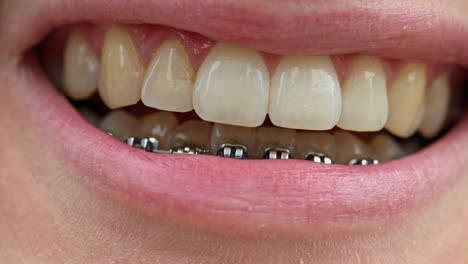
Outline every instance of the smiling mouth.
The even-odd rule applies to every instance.
[[[249,20],[234,22],[226,18],[224,35],[220,25],[210,26],[206,17],[192,25],[182,16],[162,16],[159,25],[144,23],[148,19],[143,6],[134,5],[140,13],[139,23],[134,23],[133,14],[117,3],[110,5],[128,22],[119,24],[100,3],[86,5],[76,3],[76,16],[66,5],[56,4],[63,12],[55,15],[57,25],[44,23],[35,34],[36,42],[23,37],[24,47],[38,43],[48,30],[52,32],[34,49],[55,89],[51,89],[33,59],[22,65],[35,74],[26,82],[37,88],[29,93],[38,102],[31,114],[43,136],[54,140],[81,143],[53,145],[54,150],[73,162],[86,178],[117,199],[129,201],[147,213],[183,222],[202,223],[204,227],[247,227],[251,230],[274,228],[312,229],[389,220],[422,207],[456,182],[456,172],[466,155],[459,145],[464,140],[467,123],[461,116],[465,103],[463,86],[465,74],[453,56],[434,55],[424,51],[412,56],[424,43],[415,32],[416,42],[401,40],[401,50],[375,42],[364,49],[350,33],[337,32],[349,44],[324,48],[325,40],[318,40],[315,45],[291,33],[289,45],[284,39],[285,34],[277,34],[281,44],[267,44],[266,39],[275,41],[270,31],[262,35],[240,31],[239,25],[264,27]],[[196,13],[214,16],[215,4],[209,2]],[[227,5],[249,12],[258,12],[232,3]],[[184,11],[167,3],[165,8],[177,12]],[[165,3],[150,5],[151,10],[160,10]],[[268,21],[269,15],[258,13],[259,21]],[[333,19],[333,14],[318,14],[322,19]],[[364,43],[372,37],[358,32]],[[326,28],[319,26],[315,34],[324,34]],[[97,21],[100,16],[104,22],[83,23],[79,21]],[[453,39],[454,48],[463,41]],[[182,1],[186,7],[196,4]],[[437,39],[427,44],[437,46]]]

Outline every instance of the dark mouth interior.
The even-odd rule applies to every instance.
[[[452,94],[451,106],[445,127],[439,135],[431,139],[427,139],[416,133],[412,137],[404,139],[396,137],[384,131],[376,132],[351,132],[351,134],[367,145],[372,153],[374,149],[372,143],[378,136],[388,138],[399,148],[398,153],[394,153],[387,157],[381,158],[374,154],[358,155],[352,159],[347,158],[345,162],[339,161],[334,157],[311,149],[307,155],[298,155],[294,149],[279,145],[273,142],[271,146],[263,146],[263,151],[254,155],[249,148],[235,142],[228,141],[218,147],[214,148],[210,145],[203,145],[189,139],[184,142],[180,141],[163,147],[160,143],[160,139],[148,134],[140,134],[126,135],[122,138],[114,131],[109,131],[102,127],[101,121],[114,110],[109,109],[103,102],[97,93],[87,100],[81,101],[76,101],[69,99],[71,104],[81,113],[86,120],[104,132],[111,134],[125,143],[145,151],[160,153],[214,155],[227,158],[244,159],[296,159],[329,164],[333,163],[347,165],[371,165],[398,159],[416,152],[422,149],[443,137],[460,119],[463,113],[466,100],[464,85],[465,73],[456,75],[457,87]],[[51,54],[50,44],[46,44],[56,37],[49,37],[35,49],[41,61],[42,65],[52,84],[60,91],[63,84],[63,79],[53,73],[63,67],[62,54]],[[151,115],[162,111],[147,107],[141,103],[120,109],[128,113],[137,120],[141,120],[145,116]],[[180,125],[188,121],[201,120],[195,112],[191,111],[187,113],[174,113]],[[337,128],[322,132],[334,135],[344,132],[340,129]],[[274,127],[268,116],[261,127]],[[53,34],[61,36],[62,34],[59,30]],[[308,131],[296,130],[296,134]],[[340,150],[340,142],[337,142],[337,150]],[[173,134],[167,137],[172,138],[179,136]],[[359,148],[359,146],[353,145],[350,147]],[[61,46],[56,50],[64,50]]]

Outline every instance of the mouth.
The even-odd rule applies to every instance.
[[[11,54],[18,54],[18,62],[29,96],[21,100],[33,106],[27,113],[39,135],[47,139],[53,149],[81,171],[85,181],[116,199],[127,202],[145,213],[166,221],[193,225],[222,232],[230,230],[251,232],[324,230],[360,226],[393,221],[423,208],[448,191],[458,180],[457,176],[468,156],[465,152],[467,121],[462,115],[465,106],[463,66],[468,62],[468,49],[464,49],[463,27],[422,5],[416,18],[411,11],[400,12],[400,7],[388,10],[386,15],[371,7],[323,5],[313,11],[308,6],[299,12],[287,3],[277,3],[292,11],[287,16],[276,13],[260,1],[256,9],[241,2],[187,1],[133,4],[131,9],[117,1],[105,4],[94,1],[66,4],[59,0],[38,10],[52,11],[52,16],[40,21],[41,13],[20,25],[37,24],[36,29],[20,34]],[[447,32],[443,39],[427,38],[433,30]],[[435,14],[439,19],[437,25],[427,23]],[[376,25],[370,22],[380,19],[385,21]],[[452,48],[441,48],[443,42]]]

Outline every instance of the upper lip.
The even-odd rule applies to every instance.
[[[36,44],[50,30],[61,25],[83,21],[90,21],[159,24],[196,32],[216,40],[228,41],[262,51],[282,55],[300,55],[365,53],[379,55],[383,57],[405,59],[416,59],[431,62],[468,64],[468,51],[465,47],[468,40],[468,26],[463,21],[463,15],[456,11],[443,13],[436,4],[429,5],[424,1],[372,1],[364,3],[360,1],[318,1],[303,0],[297,1],[266,0],[248,1],[228,0],[224,1],[210,0],[136,1],[121,1],[117,0],[99,1],[74,1],[52,0],[35,2],[36,8],[31,8],[33,14],[25,19],[21,16],[8,16],[4,24],[17,25],[16,27],[10,27],[17,41],[14,46],[9,45],[12,50],[11,54],[20,53]],[[14,6],[30,5],[29,0],[14,1]]]
[[[251,224],[255,227],[338,224],[379,218],[386,219],[419,205],[434,194],[450,185],[459,174],[457,170],[468,156],[463,147],[457,147],[457,142],[468,142],[463,132],[468,126],[468,118],[446,138],[423,152],[402,160],[374,167],[356,168],[341,166],[328,167],[303,161],[281,162],[217,160],[207,157],[157,156],[130,149],[94,129],[83,121],[65,100],[61,99],[47,82],[37,74],[33,77],[26,76],[26,82],[14,91],[32,97],[36,102],[29,107],[34,128],[53,142],[82,142],[66,146],[55,144],[60,155],[70,160],[82,173],[100,181],[102,186],[146,209],[166,213],[184,214],[213,223],[232,226],[236,223]],[[423,1],[402,1],[398,6],[392,1],[379,1],[365,6],[341,1],[254,1],[229,0],[221,2],[214,0],[134,1],[73,1],[56,0],[34,2],[38,7],[32,17],[7,16],[4,22],[17,25],[10,30],[27,29],[15,31],[14,41],[5,44],[10,54],[20,54],[36,44],[50,31],[57,26],[82,21],[114,21],[140,23],[162,24],[196,32],[217,40],[226,40],[263,51],[280,54],[332,54],[362,52],[387,55],[386,57],[416,58],[441,62],[468,62],[468,49],[463,48],[468,37],[468,28],[455,17],[447,18],[437,13],[436,7],[424,5]],[[382,11],[381,4],[388,5],[389,10]],[[29,1],[14,1],[19,6]],[[441,161],[438,156],[451,157]],[[270,8],[270,4],[282,6]],[[291,8],[299,4],[303,8]]]

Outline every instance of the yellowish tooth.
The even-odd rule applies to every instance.
[[[212,123],[196,120],[191,120],[184,123],[178,126],[171,134],[169,144],[170,148],[179,147],[194,147],[204,149],[210,149],[211,141]]]
[[[79,30],[75,30],[70,33],[64,54],[64,91],[71,99],[78,100],[82,100],[87,99],[96,92],[98,83],[100,63],[98,58],[90,48],[84,35]]]
[[[436,79],[433,83],[429,88],[426,95],[424,117],[421,125],[419,129],[420,134],[427,138],[432,138],[438,135],[443,128],[448,116],[450,101],[451,94],[450,83],[448,74],[445,74]]]
[[[404,148],[394,139],[389,135],[385,133],[379,133],[372,139],[369,145],[377,158],[381,162],[385,162],[393,160],[404,156],[405,152]]]
[[[379,131],[384,128],[387,121],[388,113],[388,105],[386,79],[386,74],[382,64],[379,59],[367,56],[362,56],[357,58],[352,67],[351,72],[342,89],[342,110],[340,119],[337,125],[342,129],[354,131]]]
[[[173,130],[177,127],[178,121],[174,113],[167,112],[159,112],[155,113],[149,114],[140,119],[138,128],[135,134],[140,137],[153,137],[159,140],[159,149],[167,149],[169,148],[168,144],[169,136]]]
[[[256,127],[261,125],[265,120],[268,108],[269,88],[269,73],[262,57],[257,51],[246,49],[223,43],[218,43],[209,54],[201,66],[198,73],[193,96],[193,105],[196,112],[202,119],[213,122],[234,125],[249,127]]]
[[[211,149],[216,152],[223,144],[227,144],[242,145],[246,147],[248,152],[251,149],[254,143],[255,137],[255,133],[256,129],[252,128],[236,126],[220,124],[215,124],[212,131],[211,136]]]
[[[407,138],[413,135],[418,129],[422,119],[424,108],[424,102],[426,86],[426,65],[424,64],[408,63],[400,71],[394,82],[390,88],[388,93],[389,109],[388,121],[385,127],[389,131],[394,135],[404,138]]]
[[[348,165],[351,160],[356,159],[375,159],[374,155],[368,145],[363,142],[358,138],[352,134],[348,132],[344,131],[338,131],[335,135],[337,149],[336,151],[337,155],[336,162],[343,165]]]
[[[305,159],[307,154],[311,152],[318,154],[323,154],[334,160],[336,159],[336,144],[335,137],[331,134],[323,132],[316,132],[306,131],[304,132],[298,132],[296,136],[295,149],[295,153],[294,157],[298,159]]]
[[[134,117],[126,112],[122,110],[110,111],[105,117],[104,117],[99,126],[102,131],[108,132],[118,139],[123,140],[127,139],[127,138],[135,136],[134,133],[136,128],[138,124],[138,120]]]
[[[269,109],[269,115],[273,124],[281,127],[312,130],[327,130],[333,128],[337,123],[339,119],[341,111],[341,90],[335,69],[330,58],[325,56],[295,56],[293,57],[286,57],[282,59],[277,67],[272,79],[272,85]]]
[[[193,83],[195,74],[183,45],[177,40],[171,39],[164,42],[153,57],[146,71],[141,97],[144,104],[150,107],[162,110],[177,112],[188,112],[193,110],[192,98],[193,96]]]
[[[106,32],[102,50],[102,63],[101,76],[98,90],[103,101],[110,108],[117,108],[135,104],[140,100],[144,69],[139,57],[131,36],[123,29],[118,27],[114,27]]]
[[[251,152],[249,152],[249,155],[254,158],[262,158],[264,154],[266,148],[277,148],[288,149],[292,154],[294,151],[296,132],[295,130],[273,127],[260,127],[256,129],[255,141],[255,145]]]

